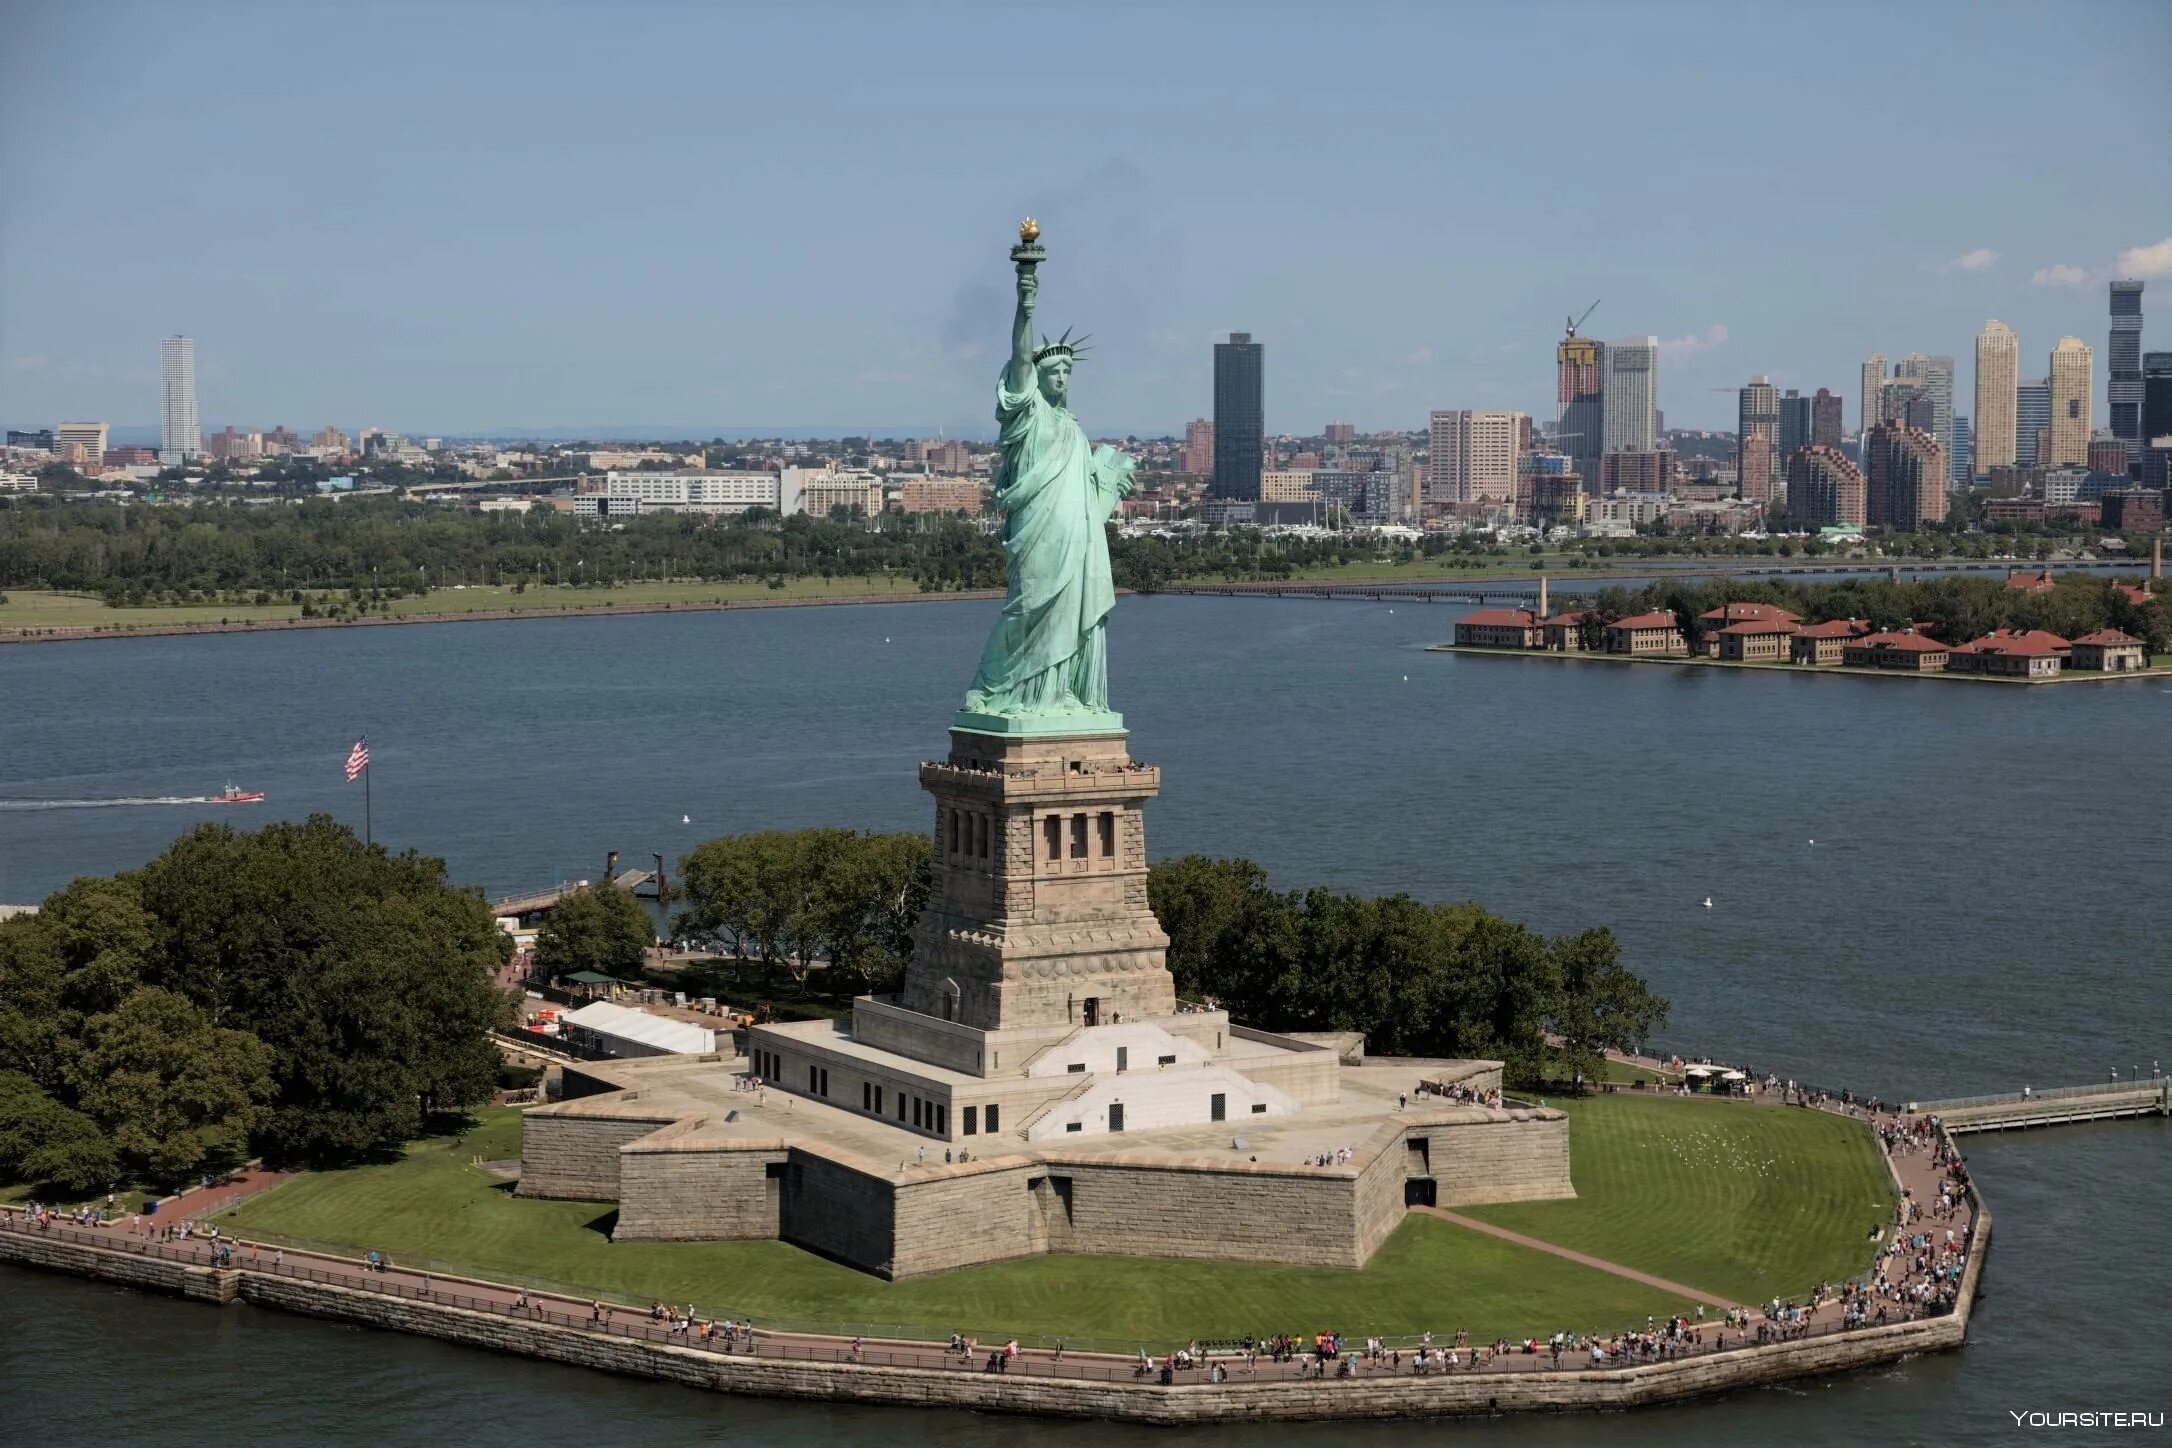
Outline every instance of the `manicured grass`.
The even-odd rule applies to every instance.
[[[777,589],[759,581],[719,582],[645,582],[599,587],[540,585],[516,593],[511,585],[475,585],[439,588],[391,602],[392,615],[453,615],[490,611],[576,611],[614,605],[682,605],[918,595],[918,584],[908,576],[890,574],[834,578],[793,578]],[[112,608],[95,596],[39,591],[10,590],[0,609],[0,629],[92,628],[121,629],[229,622],[293,620],[300,617],[300,604],[214,604]],[[324,594],[325,601],[343,602],[344,594]]]
[[[1360,1335],[1470,1330],[1478,1339],[1617,1327],[1686,1306],[1667,1293],[1430,1218],[1411,1216],[1364,1270],[1064,1255],[1031,1258],[891,1283],[776,1242],[612,1243],[605,1237],[609,1205],[521,1200],[470,1162],[518,1155],[517,1112],[489,1111],[465,1139],[417,1144],[400,1163],[299,1177],[223,1215],[220,1221],[243,1236],[336,1248],[351,1255],[375,1247],[404,1263],[636,1302],[692,1300],[702,1311],[748,1316],[771,1326],[940,1338],[955,1330],[997,1340],[1063,1338],[1076,1347],[1164,1349],[1188,1339],[1333,1328]],[[1291,1237],[1302,1239],[1304,1223],[1292,1221]]]
[[[37,628],[95,628],[122,625],[162,625],[290,619],[299,616],[299,605],[283,604],[266,606],[218,604],[122,609],[111,608],[96,596],[8,589],[6,602],[0,605],[0,629]]]
[[[1714,1100],[1616,1094],[1546,1101],[1572,1115],[1572,1173],[1578,1200],[1464,1208],[1466,1215],[1745,1303],[1803,1294],[1818,1280],[1841,1280],[1861,1273],[1870,1261],[1869,1231],[1884,1222],[1893,1198],[1891,1183],[1865,1127],[1825,1113]]]

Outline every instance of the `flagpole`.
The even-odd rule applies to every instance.
[[[370,848],[372,844],[372,828],[370,778],[370,768],[366,763],[362,772],[365,785],[365,848]]]

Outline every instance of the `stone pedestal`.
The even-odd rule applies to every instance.
[[[954,727],[948,759],[921,764],[920,781],[936,801],[932,887],[901,996],[905,1008],[986,1031],[1034,1027],[1098,1025],[1170,1015],[1175,1011],[1173,983],[1166,966],[1167,939],[1148,908],[1142,807],[1159,789],[1159,769],[1130,760],[1121,731],[1012,736]]]

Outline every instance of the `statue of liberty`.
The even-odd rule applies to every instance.
[[[1132,460],[1106,445],[1093,448],[1067,406],[1069,377],[1086,338],[1033,341],[1038,265],[1045,257],[1036,223],[1029,217],[1020,228],[1020,245],[1012,249],[1017,290],[1011,354],[998,386],[997,407],[1002,453],[993,501],[1005,515],[1004,548],[1008,579],[1007,599],[989,638],[956,727],[1013,735],[1121,730],[1121,716],[1107,709],[1106,622],[1115,598],[1105,527],[1120,499],[1133,492]]]

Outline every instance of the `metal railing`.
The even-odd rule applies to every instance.
[[[1159,1385],[1165,1360],[1158,1353],[1151,1373],[1134,1356],[1094,1351],[1067,1339],[1066,1349],[1024,1348],[1016,1358],[1002,1359],[999,1348],[982,1341],[969,1356],[933,1341],[922,1344],[885,1339],[854,1346],[847,1340],[799,1341],[817,1333],[767,1321],[748,1332],[707,1337],[635,1308],[614,1308],[602,1314],[551,1296],[519,1301],[520,1289],[507,1286],[486,1297],[469,1290],[475,1284],[414,1281],[416,1269],[325,1265],[322,1258],[287,1262],[272,1244],[200,1237],[178,1242],[135,1236],[116,1226],[93,1228],[53,1220],[38,1226],[19,1208],[0,1209],[0,1231],[51,1238],[125,1255],[370,1292],[397,1299],[529,1321],[552,1327],[640,1340],[728,1357]],[[1595,1363],[1587,1344],[1563,1347],[1557,1362],[1549,1342],[1528,1339],[1478,1360],[1468,1348],[1458,1349],[1457,1367],[1435,1366],[1430,1375],[1540,1373],[1645,1367],[1947,1315],[1951,1306],[1935,1304],[1890,1313],[1888,1322],[1850,1325],[1836,1318],[1770,1331],[1762,1342],[1754,1329],[1726,1329],[1715,1323],[1698,1325],[1706,1340],[1670,1352],[1612,1354]],[[1403,1360],[1373,1359],[1351,1350],[1325,1362],[1309,1349],[1284,1358],[1234,1351],[1213,1351],[1170,1373],[1169,1387],[1209,1384],[1218,1365],[1230,1381],[1263,1383],[1311,1378],[1352,1382],[1412,1374],[1417,1336],[1399,1334],[1382,1338]],[[906,1329],[868,1325],[861,1337]],[[990,1369],[991,1353],[1005,1366]]]
[[[2033,1104],[2037,1102],[2115,1095],[2153,1094],[2162,1095],[2167,1090],[2168,1078],[2140,1080],[2110,1081],[2077,1086],[2031,1089],[2026,1096],[2020,1092],[1933,1101],[1909,1102],[1908,1109],[1917,1114],[1931,1114],[1982,1107]]]

